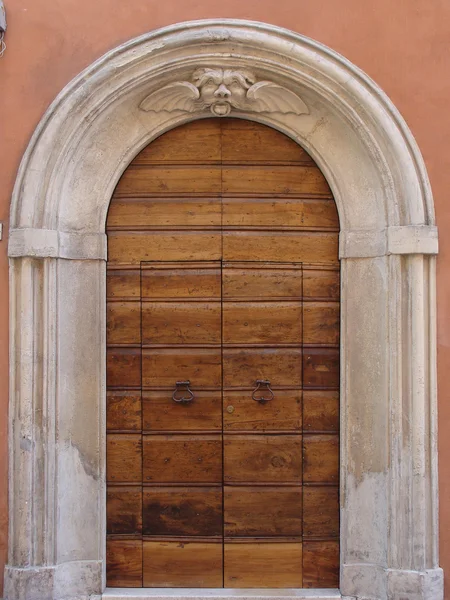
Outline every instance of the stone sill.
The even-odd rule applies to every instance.
[[[175,598],[178,600],[194,600],[225,599],[231,599],[242,600],[251,599],[276,600],[283,599],[288,600],[292,599],[299,600],[341,600],[342,597],[339,590],[333,589],[309,589],[234,589],[222,589],[192,588],[188,589],[176,588],[145,588],[141,589],[131,588],[107,588],[101,597],[104,600],[171,600]]]

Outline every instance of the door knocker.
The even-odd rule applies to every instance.
[[[180,403],[187,403],[191,402],[194,398],[194,394],[190,388],[190,381],[189,380],[185,381],[177,381],[175,389],[172,396],[173,401]]]
[[[274,394],[270,386],[270,380],[256,380],[256,387],[253,391],[252,395],[252,399],[260,403],[261,404],[265,404],[269,401],[274,400]],[[265,395],[265,392],[268,392],[268,395]]]

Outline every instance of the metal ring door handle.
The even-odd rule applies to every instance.
[[[274,394],[270,386],[270,380],[256,380],[256,386],[252,394],[252,399],[260,403],[260,404],[264,404],[274,399]],[[269,392],[266,397],[265,392]]]
[[[190,388],[190,381],[188,380],[186,381],[177,381],[175,389],[172,396],[173,401],[180,403],[189,403],[194,400],[195,395]]]

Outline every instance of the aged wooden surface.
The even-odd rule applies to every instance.
[[[330,188],[311,157],[292,140],[274,130],[255,123],[232,119],[206,119],[178,128],[158,138],[136,157],[116,186],[108,216],[107,323],[107,585],[114,587],[338,587],[339,561],[339,265],[337,259],[339,220]],[[275,398],[263,403],[251,398],[258,379],[269,380]],[[195,398],[189,402],[173,402],[176,381],[188,381]]]

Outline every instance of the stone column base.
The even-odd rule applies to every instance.
[[[102,565],[100,561],[74,561],[54,566],[21,568],[6,566],[4,582],[4,600],[88,600],[92,594],[100,594],[102,590]]]

